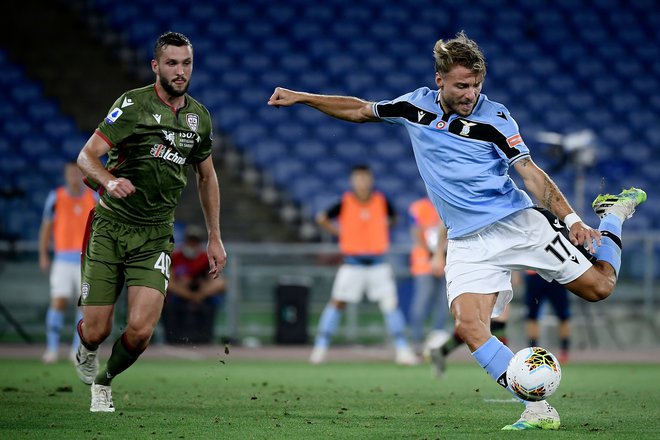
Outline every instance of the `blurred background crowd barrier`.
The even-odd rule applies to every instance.
[[[588,204],[599,192],[618,193],[623,187],[643,186],[650,198],[624,226],[624,264],[616,294],[602,303],[586,305],[573,297],[574,346],[658,346],[658,288],[660,252],[660,6],[656,0],[409,0],[386,3],[379,0],[309,2],[305,0],[172,0],[155,5],[151,0],[39,0],[11,3],[0,44],[0,85],[7,95],[0,103],[0,306],[0,340],[40,339],[48,300],[47,278],[39,272],[34,251],[47,192],[61,183],[63,165],[74,158],[119,94],[154,81],[149,65],[154,39],[167,30],[183,32],[193,41],[195,61],[190,93],[211,110],[215,134],[214,157],[222,188],[222,233],[229,250],[228,285],[221,316],[217,323],[217,337],[255,345],[285,339],[301,327],[276,328],[303,316],[309,334],[328,295],[338,260],[335,248],[313,223],[314,215],[334,202],[348,186],[347,174],[355,162],[367,162],[374,171],[377,187],[391,199],[401,218],[391,234],[394,245],[390,257],[397,271],[401,300],[406,308],[411,292],[407,260],[410,237],[405,215],[409,203],[425,194],[405,130],[386,124],[347,124],[303,106],[274,110],[265,103],[276,85],[318,93],[355,95],[369,100],[391,99],[422,86],[434,88],[432,48],[437,38],[449,39],[462,29],[480,44],[489,64],[483,92],[510,109],[536,162],[549,173],[589,225],[597,224]],[[348,311],[339,338],[349,342],[382,341],[385,333],[374,305],[363,304]],[[193,183],[185,190],[177,217],[180,222],[203,224]],[[514,301],[511,337],[524,335],[521,293]],[[292,305],[287,297],[306,297],[305,304]],[[547,317],[546,327],[556,325]]]
[[[311,341],[318,317],[327,300],[339,260],[336,246],[327,244],[231,244],[227,245],[230,258],[225,273],[228,284],[225,300],[215,326],[215,343],[229,342],[252,346],[276,344],[299,344]],[[660,244],[660,234],[629,234],[626,238],[620,281],[613,296],[602,302],[591,304],[571,295],[574,348],[657,348],[660,344],[660,298],[656,285],[660,278],[660,268],[653,255]],[[27,243],[9,253],[6,243],[0,243],[3,257],[0,267],[0,341],[43,341],[44,317],[47,306],[48,279],[39,270],[32,244]],[[376,304],[365,302],[348,309],[337,339],[341,343],[382,343],[388,337]],[[396,246],[388,256],[395,269],[401,304],[407,314],[412,292],[408,267],[408,248]],[[525,346],[524,331],[525,315],[522,290],[517,288],[514,296],[508,333],[513,346]],[[555,338],[557,321],[551,313],[541,317],[542,339],[556,344]],[[119,331],[125,321],[125,303],[120,300],[117,313],[115,331]],[[163,342],[162,329],[156,333],[155,342]]]

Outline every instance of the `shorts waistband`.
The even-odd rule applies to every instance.
[[[375,256],[344,256],[344,264],[366,266],[370,266],[384,263],[386,257],[377,255]]]

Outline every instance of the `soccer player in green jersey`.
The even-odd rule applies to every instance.
[[[114,103],[105,119],[84,146],[78,157],[78,164],[90,185],[99,189],[101,197],[89,220],[83,251],[81,297],[83,316],[77,327],[81,342],[75,362],[78,375],[83,382],[91,385],[92,400],[90,410],[94,412],[114,412],[110,385],[112,379],[132,365],[146,348],[161,314],[168,283],[173,242],[174,211],[187,180],[187,166],[192,165],[196,173],[198,190],[208,232],[207,252],[212,276],[217,277],[224,267],[227,256],[220,236],[219,219],[219,187],[211,156],[212,136],[211,119],[207,109],[187,94],[193,67],[193,49],[189,39],[180,33],[168,32],[157,38],[151,67],[156,76],[155,84],[126,92]],[[128,291],[128,321],[124,332],[114,344],[105,368],[99,372],[98,348],[111,332],[115,302],[125,283]],[[100,158],[107,154],[107,163],[104,167]]]

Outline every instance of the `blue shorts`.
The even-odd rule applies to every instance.
[[[556,281],[548,282],[538,275],[526,275],[526,291],[525,300],[528,312],[527,317],[530,320],[537,320],[539,315],[541,305],[547,300],[551,303],[557,317],[562,321],[569,319],[570,315],[570,307],[567,289]]]

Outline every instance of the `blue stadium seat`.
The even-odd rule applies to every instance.
[[[313,196],[310,203],[309,203],[312,216],[314,216],[317,214],[330,208],[335,204],[341,202],[341,193],[331,192],[326,191],[317,193]]]
[[[332,150],[334,149],[337,143],[347,138],[349,130],[349,125],[340,123],[338,124],[322,124],[315,126],[311,135],[313,139],[324,143]]]
[[[304,175],[307,167],[304,161],[297,158],[283,157],[279,157],[269,169],[267,173],[274,183],[284,189],[286,189],[291,181],[295,178],[301,175]]]
[[[335,147],[331,151],[330,155],[340,159],[347,163],[355,164],[368,162],[368,150],[363,143],[349,140],[344,140],[337,143]]]
[[[396,209],[398,214],[400,217],[399,221],[402,222],[407,223],[408,210],[410,206],[413,202],[422,198],[426,196],[427,193],[416,191],[407,190],[409,191],[402,191],[398,192],[390,197],[390,198]]]
[[[279,158],[288,156],[289,152],[286,145],[282,142],[276,139],[272,139],[266,138],[267,139],[262,139],[254,143],[254,144],[246,153],[251,162],[261,168],[267,168]]]
[[[290,194],[295,202],[302,203],[309,203],[313,197],[327,187],[327,183],[320,178],[313,176],[304,174],[298,177],[293,177],[289,185]]]
[[[252,123],[244,123],[238,126],[238,127],[234,132],[233,140],[237,143],[237,145],[249,148],[257,142],[268,137],[268,128],[262,124],[255,122]]]
[[[310,173],[321,178],[327,182],[339,181],[343,182],[347,180],[350,170],[350,166],[342,160],[335,158],[330,155],[329,157],[315,163],[311,165]]]
[[[305,124],[301,124],[290,120],[285,122],[281,123],[274,127],[269,127],[269,131],[270,135],[287,143],[293,143],[298,140],[310,139],[310,127]],[[273,111],[277,111],[274,108]]]
[[[399,192],[407,189],[407,185],[403,178],[397,175],[391,175],[387,176],[379,176],[378,180],[375,182],[375,186],[389,197],[391,197]]]
[[[319,142],[314,136],[310,140],[301,140],[296,142],[291,150],[292,155],[301,159],[309,164],[311,164],[325,160],[328,155],[328,150],[323,142]]]
[[[48,140],[59,147],[64,140],[77,135],[78,131],[76,125],[70,118],[62,117],[58,117],[44,122],[42,126],[43,131]]]
[[[22,141],[19,144],[20,151],[27,157],[31,158],[32,160],[36,161],[42,158],[49,158],[56,154],[58,149],[57,146],[51,144],[47,139],[42,136],[34,135],[24,137]]]
[[[303,0],[243,2],[202,0],[194,5],[179,1],[155,8],[148,0],[123,1],[90,0],[90,4],[106,14],[109,22],[138,49],[148,52],[155,36],[168,26],[190,34],[196,49],[197,65],[191,93],[211,110],[215,126],[232,138],[237,147],[263,166],[266,174],[277,175],[281,188],[305,193],[302,183],[324,181],[331,192],[346,187],[348,169],[356,162],[372,163],[379,181],[384,173],[386,187],[423,193],[425,188],[417,175],[406,130],[389,124],[354,125],[332,119],[304,106],[277,110],[264,105],[275,85],[321,93],[351,94],[370,100],[392,99],[422,85],[434,88],[431,47],[438,38],[449,38],[461,28],[481,44],[489,63],[484,92],[492,99],[503,101],[517,120],[528,143],[532,144],[539,129],[564,133],[589,127],[598,133],[598,165],[588,171],[589,188],[595,191],[604,177],[609,191],[639,174],[646,184],[660,185],[648,164],[660,159],[660,129],[656,128],[660,107],[657,80],[660,75],[660,47],[657,30],[660,26],[660,12],[652,1],[597,0],[576,7],[574,0],[557,0],[550,3],[500,0],[478,0],[467,7],[459,2],[446,2],[434,8],[408,0],[384,5],[378,0],[348,3],[344,0],[310,3]],[[74,128],[62,122],[48,109],[38,108],[43,99],[40,86],[26,79],[22,69],[9,63],[0,78],[0,84],[9,85],[12,105],[0,104],[0,128],[10,145],[33,133],[35,126],[64,151],[77,152],[84,142]],[[572,170],[557,172],[558,178],[571,187]],[[660,226],[651,217],[640,216],[636,228],[647,225]],[[534,154],[538,163],[552,162],[535,149]],[[311,209],[317,209],[319,202],[300,202]],[[405,27],[414,19],[414,29]],[[402,230],[397,239],[408,235]],[[148,13],[154,20],[142,19]]]
[[[69,136],[61,142],[60,149],[64,157],[72,158],[70,160],[75,160],[87,141],[89,137],[81,134],[77,134],[75,135]]]

